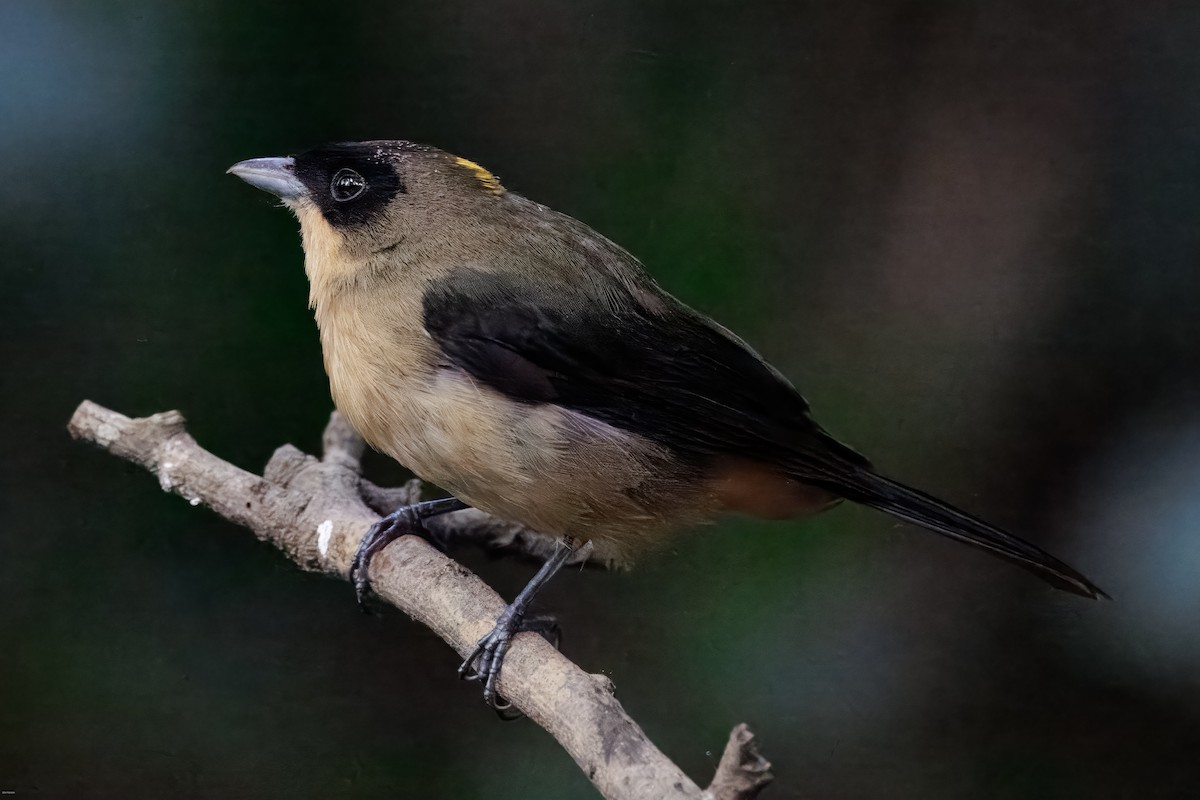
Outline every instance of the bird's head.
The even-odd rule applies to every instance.
[[[452,242],[486,216],[506,194],[497,177],[473,162],[430,147],[399,140],[326,144],[293,156],[248,159],[231,166],[228,172],[277,197],[299,217],[310,280],[343,279],[361,273],[366,266],[374,269],[382,258],[400,261],[430,242],[435,246]]]

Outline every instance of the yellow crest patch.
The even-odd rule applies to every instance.
[[[456,157],[456,164],[472,171],[476,179],[490,192],[497,195],[501,194],[505,191],[498,178],[489,171],[476,163],[465,158],[460,157]]]

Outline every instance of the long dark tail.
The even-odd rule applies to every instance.
[[[867,468],[854,470],[853,475],[828,487],[847,499],[874,508],[956,540],[989,552],[1023,567],[1059,589],[1093,599],[1109,596],[1076,570],[1039,548],[988,523],[927,494],[880,475]]]

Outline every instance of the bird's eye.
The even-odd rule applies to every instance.
[[[367,188],[366,180],[357,172],[349,168],[342,168],[335,173],[330,184],[330,191],[334,200],[340,202],[346,202],[354,199],[361,195]]]

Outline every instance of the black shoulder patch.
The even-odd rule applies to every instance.
[[[559,398],[548,371],[529,357],[535,350],[530,341],[525,341],[526,335],[536,333],[542,326],[535,309],[517,304],[490,304],[485,307],[470,301],[466,295],[432,290],[424,295],[423,304],[425,329],[457,366],[471,365],[467,372],[508,396],[526,402],[553,402]]]

